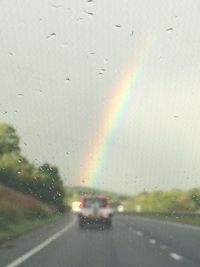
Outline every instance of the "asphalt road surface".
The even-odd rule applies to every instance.
[[[114,216],[112,230],[104,230],[92,228],[88,230],[80,230],[75,216],[69,215],[56,222],[34,231],[6,244],[0,248],[0,266],[5,267],[13,267],[17,266],[26,267],[120,267],[168,267],[173,266],[196,267],[200,267],[200,228],[196,227],[164,222],[132,216],[118,215]]]

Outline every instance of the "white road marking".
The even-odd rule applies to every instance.
[[[148,241],[152,244],[156,244],[156,240],[152,239],[151,239]]]
[[[173,252],[174,253],[170,253],[170,256],[174,259],[178,261],[180,261],[184,258],[183,257]]]
[[[138,236],[142,236],[144,234],[140,231],[136,231],[136,232]]]
[[[47,239],[43,242],[21,256],[4,267],[14,267],[18,266],[29,258],[31,257],[38,252],[44,248],[59,237],[65,232],[66,232],[73,226],[76,221],[75,217],[74,220],[69,224],[65,227],[49,238]]]
[[[167,250],[167,246],[166,245],[162,245],[159,247],[163,250]]]

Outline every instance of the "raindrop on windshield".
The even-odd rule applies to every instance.
[[[63,6],[61,5],[55,5],[55,4],[51,6],[54,8],[59,8]]]
[[[95,14],[92,12],[85,11],[85,13],[91,16],[93,16]]]
[[[52,33],[46,37],[48,38],[46,39],[49,39],[57,34],[53,32],[54,33]]]
[[[172,28],[167,28],[166,31],[171,31],[175,30],[171,27]]]

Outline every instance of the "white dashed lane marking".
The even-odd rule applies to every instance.
[[[169,254],[171,255],[170,256],[174,259],[178,261],[184,260],[183,259],[183,257],[173,252]]]
[[[175,260],[178,261],[182,261],[183,259],[184,258],[180,255],[174,252],[170,252],[172,253],[169,253],[169,256]],[[169,249],[168,246],[167,247],[164,243],[163,245],[160,245],[160,249],[162,250],[166,250],[167,251]],[[154,239],[149,239],[149,243],[153,245],[157,244],[156,243],[156,240]],[[143,236],[143,232],[139,231],[136,231],[135,229],[135,233],[139,236]],[[129,230],[134,230],[133,228],[129,226],[128,229]]]
[[[166,245],[162,245],[159,247],[163,250],[167,250],[167,246]]]
[[[144,234],[140,231],[136,231],[136,233],[138,236],[142,236]]]
[[[152,239],[151,240],[150,238],[149,243],[154,244],[156,244],[156,240]]]

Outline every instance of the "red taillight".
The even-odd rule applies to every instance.
[[[80,200],[80,208],[84,208],[85,205],[84,204],[85,202],[83,198]]]
[[[106,201],[104,204],[104,208],[109,208],[110,206]]]
[[[80,206],[82,207],[80,208],[86,208],[86,200],[84,198],[81,202]]]

